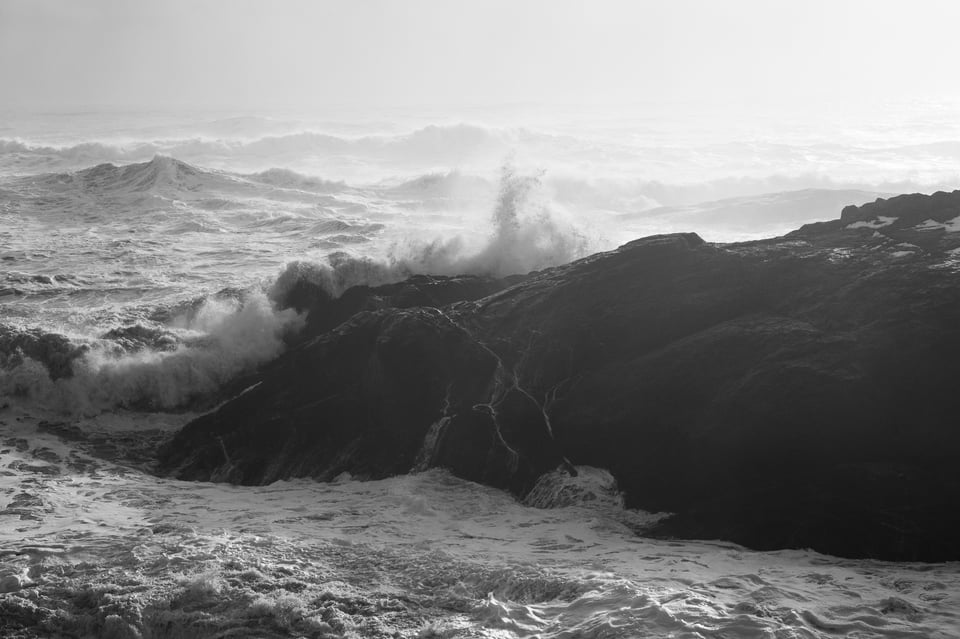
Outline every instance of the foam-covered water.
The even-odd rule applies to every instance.
[[[601,469],[579,467],[577,477],[546,475],[524,505],[498,490],[463,481],[439,470],[367,483],[344,477],[329,485],[298,479],[255,488],[171,481],[91,456],[91,451],[139,444],[175,427],[186,418],[123,415],[38,426],[34,412],[17,404],[6,411],[0,462],[27,482],[0,485],[0,498],[8,503],[6,515],[22,515],[13,525],[0,528],[0,584],[11,592],[0,597],[5,623],[26,625],[40,636],[105,636],[110,626],[131,627],[149,637],[214,636],[287,637],[291,636],[625,638],[632,637],[915,638],[940,639],[960,636],[960,566],[840,560],[808,551],[753,552],[728,543],[656,541],[635,535],[657,517],[624,509],[611,476]]]
[[[528,109],[270,114],[144,113],[0,114],[0,399],[5,473],[33,487],[23,492],[3,478],[8,512],[40,513],[3,532],[0,561],[13,556],[6,571],[45,587],[75,587],[70,574],[109,580],[114,567],[135,573],[157,602],[181,586],[169,574],[203,569],[213,576],[186,590],[234,597],[250,609],[242,570],[260,570],[269,584],[301,571],[308,593],[328,587],[337,613],[322,613],[307,599],[261,601],[262,614],[291,621],[300,634],[319,633],[346,613],[363,636],[377,636],[375,620],[403,636],[678,637],[956,636],[956,566],[921,567],[838,561],[808,553],[758,554],[728,545],[654,542],[636,538],[651,516],[625,510],[610,476],[601,469],[582,469],[578,479],[547,475],[522,505],[506,495],[435,472],[368,484],[347,481],[330,488],[295,482],[259,489],[185,485],[114,467],[105,474],[84,454],[35,429],[41,420],[95,433],[123,423],[121,442],[144,423],[166,430],[187,419],[178,412],[213,405],[232,380],[279,355],[305,319],[280,303],[296,281],[309,278],[337,296],[352,285],[394,282],[416,273],[510,275],[553,266],[652,232],[697,231],[708,240],[727,241],[780,234],[807,222],[837,217],[841,208],[891,193],[956,187],[960,130],[956,104],[884,106],[871,114],[832,112],[813,122],[647,107],[608,113]],[[375,615],[348,615],[350,596],[365,598]],[[58,472],[33,469],[46,450],[56,451]],[[24,534],[48,551],[22,550]],[[236,570],[223,562],[228,555],[251,564]]]

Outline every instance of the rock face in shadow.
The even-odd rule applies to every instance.
[[[321,285],[306,277],[297,279],[283,291],[274,295],[275,301],[280,308],[290,308],[307,313],[307,325],[298,337],[302,339],[317,336],[335,327],[361,312],[394,308],[401,309],[416,307],[441,307],[457,302],[482,298],[504,289],[512,283],[523,280],[522,275],[501,279],[470,276],[453,277],[416,275],[401,282],[373,287],[364,285],[351,287],[338,297],[334,297]]]
[[[652,532],[664,536],[726,539],[761,549],[809,547],[838,556],[935,561],[960,558],[960,432],[955,387],[960,375],[960,235],[950,224],[960,213],[960,193],[904,196],[844,210],[839,221],[809,225],[782,238],[738,244],[707,244],[694,234],[655,236],[530,276],[493,294],[363,311],[332,327],[321,303],[313,303],[310,322],[316,334],[261,371],[257,385],[186,427],[160,451],[161,469],[183,478],[257,484],[299,475],[329,480],[343,472],[374,478],[440,465],[463,477],[525,494],[543,472],[579,464],[606,468],[616,477],[630,507],[675,513]]]

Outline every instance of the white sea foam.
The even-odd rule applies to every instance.
[[[249,633],[249,627],[277,628],[277,636],[353,633],[357,636],[518,638],[536,636],[545,639],[656,637],[850,637],[955,639],[960,578],[955,565],[898,564],[827,557],[808,551],[754,552],[730,543],[655,540],[639,537],[622,522],[624,509],[608,501],[582,498],[595,492],[611,496],[607,471],[579,466],[578,478],[547,480],[550,494],[563,495],[563,486],[584,488],[545,509],[521,504],[504,492],[458,479],[440,470],[370,482],[343,479],[330,485],[295,479],[256,488],[180,481],[150,476],[90,455],[83,445],[63,441],[37,427],[41,415],[15,406],[9,409],[11,443],[0,452],[0,463],[22,481],[0,484],[0,496],[25,517],[15,527],[0,528],[0,580],[13,591],[4,595],[5,611],[45,610],[68,630],[89,632],[114,627],[142,633]],[[118,414],[72,424],[92,436],[135,436],[178,427],[177,421]],[[31,588],[38,588],[45,596],[31,600]]]
[[[934,105],[937,119],[853,118],[846,124],[806,122],[790,130],[747,116],[732,124],[679,112],[517,120],[513,115],[339,114],[335,117],[177,116],[150,114],[5,114],[0,149],[0,319],[5,324],[67,334],[51,352],[5,358],[0,378],[2,451],[0,492],[11,526],[0,529],[0,584],[5,612],[28,617],[47,605],[65,635],[157,635],[249,632],[249,626],[300,635],[538,637],[556,639],[652,636],[805,637],[957,637],[957,566],[845,561],[806,552],[754,553],[731,544],[648,540],[634,535],[656,517],[626,510],[608,471],[580,467],[576,477],[559,472],[544,476],[524,506],[502,492],[456,479],[439,470],[364,484],[343,476],[335,485],[293,480],[256,488],[178,482],[146,475],[99,460],[39,429],[40,419],[101,437],[101,447],[147,446],[149,430],[179,428],[188,418],[156,411],[196,407],[238,376],[277,356],[303,319],[271,303],[300,278],[311,279],[336,296],[352,285],[390,283],[414,273],[505,275],[543,268],[645,233],[712,229],[710,239],[740,239],[839,214],[838,198],[955,188],[959,155],[957,113]],[[122,350],[104,331],[131,324],[174,333],[173,350]],[[72,357],[74,375],[51,380],[49,367]],[[509,153],[522,168],[496,169]],[[955,230],[956,222],[925,226]]]
[[[572,221],[559,215],[544,199],[540,173],[521,173],[509,163],[502,168],[499,193],[491,216],[489,234],[480,240],[460,235],[427,240],[405,236],[395,239],[383,257],[358,256],[343,252],[330,253],[322,264],[296,261],[288,265],[278,279],[271,295],[280,300],[299,278],[319,285],[334,297],[339,296],[348,288],[361,284],[374,286],[399,281],[415,274],[504,276],[525,273],[565,263],[584,255],[600,241],[590,237]]]

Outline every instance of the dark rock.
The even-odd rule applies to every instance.
[[[503,385],[498,357],[438,309],[420,308],[359,314],[346,324],[295,349],[269,369],[261,383],[218,410],[191,423],[160,454],[166,467],[179,466],[181,478],[261,483],[292,476],[310,476],[329,480],[344,472],[367,477],[381,477],[435,465],[448,466],[464,477],[522,491],[544,471],[559,464],[559,456],[546,453],[547,429],[516,428],[498,430],[497,418],[488,404],[491,394],[512,395]],[[523,411],[523,398],[511,397],[508,401],[514,411]]]
[[[904,228],[921,224],[927,220],[933,220],[937,222],[945,222],[960,216],[960,191],[948,192],[937,192],[931,195],[917,194],[902,195],[887,199],[879,198],[874,202],[858,206],[847,206],[842,210],[840,221],[844,224],[873,221],[880,217],[897,218],[891,226],[895,228]]]
[[[842,556],[935,561],[960,559],[960,436],[953,397],[960,370],[960,233],[922,231],[905,224],[890,224],[874,234],[848,225],[880,215],[905,220],[953,220],[960,197],[958,193],[899,197],[845,210],[842,220],[807,226],[782,238],[729,245],[708,244],[694,234],[654,236],[564,266],[533,274],[499,292],[442,307],[445,297],[424,298],[427,280],[401,283],[388,296],[373,289],[347,291],[344,301],[312,299],[310,322],[317,335],[263,369],[258,386],[184,428],[160,452],[160,467],[183,478],[258,484],[296,475],[329,479],[344,471],[373,478],[434,466],[524,495],[544,472],[577,464],[609,469],[625,493],[627,506],[674,513],[653,534],[727,539],[758,548],[808,547]]]
[[[351,287],[338,297],[334,297],[320,284],[307,277],[296,278],[289,286],[274,294],[275,301],[280,309],[290,308],[308,313],[307,326],[299,335],[300,339],[317,336],[337,326],[362,311],[373,311],[390,308],[439,307],[462,301],[479,299],[503,289],[519,278],[498,279],[472,276],[460,276],[454,277],[417,275],[401,282],[373,287],[364,285]]]

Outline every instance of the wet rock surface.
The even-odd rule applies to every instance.
[[[844,210],[840,221],[808,225],[782,238],[729,245],[708,244],[693,234],[654,236],[560,267],[536,273],[487,296],[477,285],[426,300],[415,282],[407,304],[373,303],[396,294],[349,290],[338,301],[301,295],[311,337],[260,372],[247,391],[184,428],[159,453],[161,469],[182,478],[259,484],[297,475],[330,480],[343,472],[374,478],[441,465],[460,476],[526,494],[544,472],[577,464],[609,469],[624,492],[628,507],[675,513],[654,531],[665,536],[726,539],[761,549],[810,547],[833,555],[931,561],[959,559],[960,443],[953,389],[960,373],[960,238],[950,223],[960,215],[960,192],[930,196],[903,196]],[[352,294],[367,301],[351,307]]]
[[[351,287],[338,297],[333,297],[325,287],[307,277],[300,277],[282,290],[274,293],[278,306],[307,313],[306,326],[298,337],[313,337],[332,329],[360,312],[381,310],[390,308],[403,309],[417,307],[441,307],[457,302],[480,299],[499,291],[522,279],[522,275],[501,279],[484,277],[466,276],[453,277],[416,275],[401,282],[373,287],[364,285]]]

